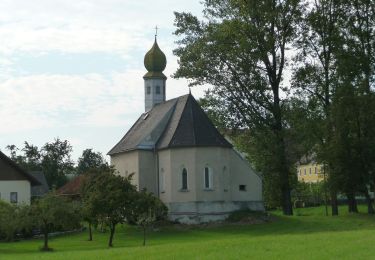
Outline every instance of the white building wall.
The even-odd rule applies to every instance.
[[[120,175],[125,177],[131,174],[133,174],[132,180],[132,184],[138,187],[139,187],[139,152],[137,151],[132,151],[126,153],[116,154],[111,156],[111,163],[119,173]]]
[[[247,161],[232,149],[217,147],[193,147],[187,148],[166,149],[158,152],[158,162],[156,155],[151,151],[134,151],[111,156],[111,162],[122,176],[134,172],[134,182],[141,190],[144,186],[150,191],[155,193],[169,208],[170,219],[185,223],[197,223],[225,219],[230,212],[245,208],[256,210],[264,210],[262,198],[262,182],[260,178],[250,166]],[[204,189],[204,168],[207,166],[212,169],[213,177],[213,184],[212,189]],[[181,175],[184,167],[188,170],[188,190],[181,190],[182,182]],[[163,174],[163,191],[160,190],[160,174]],[[246,189],[242,192],[239,188],[240,185],[245,185]],[[157,170],[159,166],[159,176]]]
[[[0,195],[1,199],[5,201],[10,203],[10,193],[13,192],[17,192],[17,196],[18,204],[22,204],[23,203],[28,205],[30,204],[31,194],[31,186],[29,181],[27,180],[14,180],[10,181],[1,180],[0,183]]]
[[[165,88],[166,80],[162,79],[156,79],[150,78],[152,79],[146,79],[144,80],[145,100],[145,110],[146,112],[152,109],[153,106],[157,104],[161,103],[165,101]],[[157,87],[159,87],[161,93],[157,93]],[[150,89],[150,93],[148,93],[148,86]]]

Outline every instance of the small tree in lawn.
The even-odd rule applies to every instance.
[[[142,227],[143,231],[143,246],[145,246],[146,240],[146,229],[157,221],[165,218],[167,214],[167,207],[162,203],[160,199],[156,197],[151,193],[144,190],[140,191],[142,192],[137,193],[136,199],[134,200],[133,213],[133,220],[137,225]]]
[[[136,187],[130,183],[131,176],[125,178],[115,174],[113,169],[103,169],[100,173],[88,179],[87,188],[84,201],[87,207],[91,208],[93,214],[110,229],[109,247],[113,247],[113,239],[115,232],[116,225],[125,221],[127,215],[131,210],[131,203],[136,192]]]
[[[92,230],[92,226],[96,226],[98,223],[98,213],[93,205],[90,194],[95,191],[96,187],[94,184],[95,184],[95,179],[100,172],[100,170],[98,169],[91,169],[86,174],[86,176],[81,187],[82,200],[81,209],[82,216],[84,221],[88,222],[89,237],[89,241],[93,240]]]
[[[63,229],[70,229],[78,227],[80,224],[81,216],[79,212],[79,209],[75,203],[69,201],[65,198],[57,195],[53,193],[49,193],[35,202],[32,207],[32,210],[36,225],[40,228],[44,235],[44,244],[41,250],[46,251],[52,250],[48,245],[49,233],[56,230]]]

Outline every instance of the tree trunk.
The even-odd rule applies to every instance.
[[[339,213],[338,208],[337,193],[335,191],[331,191],[331,204],[332,212],[332,216],[337,216]]]
[[[145,246],[146,242],[146,226],[143,226],[143,246]]]
[[[49,250],[48,243],[48,229],[45,229],[44,234],[44,242],[43,251],[47,251]]]
[[[368,192],[367,187],[364,192],[364,193],[366,200],[368,208],[368,214],[375,214],[375,213],[372,203],[370,196]]]
[[[92,241],[93,240],[92,235],[92,227],[91,222],[87,223],[89,224],[89,241]]]
[[[116,224],[111,224],[110,227],[110,234],[109,245],[107,246],[112,247],[113,247],[113,239],[115,231],[115,228]]]
[[[358,213],[357,203],[355,197],[354,193],[351,192],[347,194],[348,204],[348,209],[349,213]]]

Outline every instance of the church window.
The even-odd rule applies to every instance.
[[[156,94],[160,94],[160,86],[156,86]]]
[[[212,184],[213,180],[212,169],[206,166],[204,169],[204,188],[207,189],[212,189],[213,183]]]
[[[182,183],[181,190],[187,190],[188,188],[188,179],[187,172],[186,168],[183,168],[182,171]]]
[[[149,86],[147,86],[147,94],[149,95],[151,92],[151,87]]]
[[[239,190],[242,191],[246,191],[246,185],[239,185]]]

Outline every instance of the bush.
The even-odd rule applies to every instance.
[[[293,203],[296,208],[300,207],[317,206],[324,204],[324,197],[325,187],[323,182],[314,183],[310,183],[298,182],[291,194]]]
[[[30,206],[26,205],[14,205],[0,200],[0,240],[13,241],[17,237],[26,237],[30,236],[32,228],[32,224],[33,222],[30,216]]]

